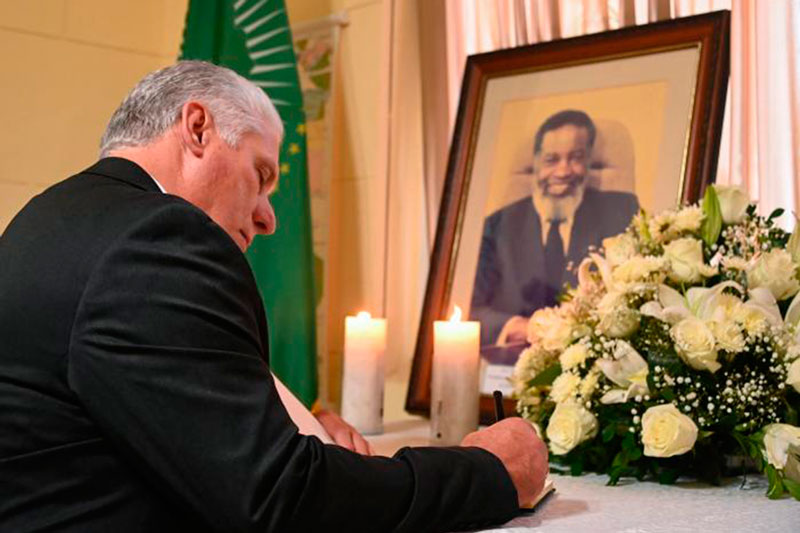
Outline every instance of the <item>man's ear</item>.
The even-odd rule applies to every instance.
[[[179,136],[185,148],[197,157],[201,157],[208,145],[213,128],[213,122],[210,114],[206,106],[200,102],[192,101],[185,103],[181,111],[181,115],[179,125]]]

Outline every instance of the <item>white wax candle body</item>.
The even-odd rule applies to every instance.
[[[380,434],[383,430],[384,361],[386,345],[386,320],[371,318],[367,316],[352,317],[348,316],[345,323],[345,342],[342,399],[342,417],[362,434]]]
[[[436,321],[434,325],[434,341],[431,416],[431,439],[433,444],[448,445],[458,445],[466,434],[476,430],[478,425],[479,411],[479,338],[480,326],[478,322]]]

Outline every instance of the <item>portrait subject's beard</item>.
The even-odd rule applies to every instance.
[[[533,187],[533,204],[543,220],[560,219],[568,219],[572,217],[580,204],[583,198],[586,185],[586,177],[582,176],[575,179],[567,193],[562,195],[553,195],[548,192],[548,187],[547,180],[541,180],[535,179]]]

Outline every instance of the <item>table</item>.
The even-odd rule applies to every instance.
[[[556,490],[533,514],[518,517],[504,525],[482,531],[495,532],[575,533],[584,531],[603,532],[658,533],[767,531],[773,533],[800,532],[800,502],[787,498],[775,501],[766,498],[767,480],[762,476],[748,476],[745,486],[741,488],[742,478],[730,478],[721,488],[688,481],[671,486],[660,485],[654,482],[623,481],[616,487],[606,487],[607,476],[589,474],[578,477],[554,475]],[[390,456],[402,446],[428,446],[428,425],[426,420],[406,420],[387,423],[384,435],[367,437],[378,454]]]

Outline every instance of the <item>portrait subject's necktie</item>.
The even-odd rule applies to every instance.
[[[550,225],[546,240],[545,249],[545,264],[548,287],[555,289],[556,293],[560,291],[564,272],[566,267],[566,261],[563,241],[559,229],[564,220],[556,218],[549,221]]]

